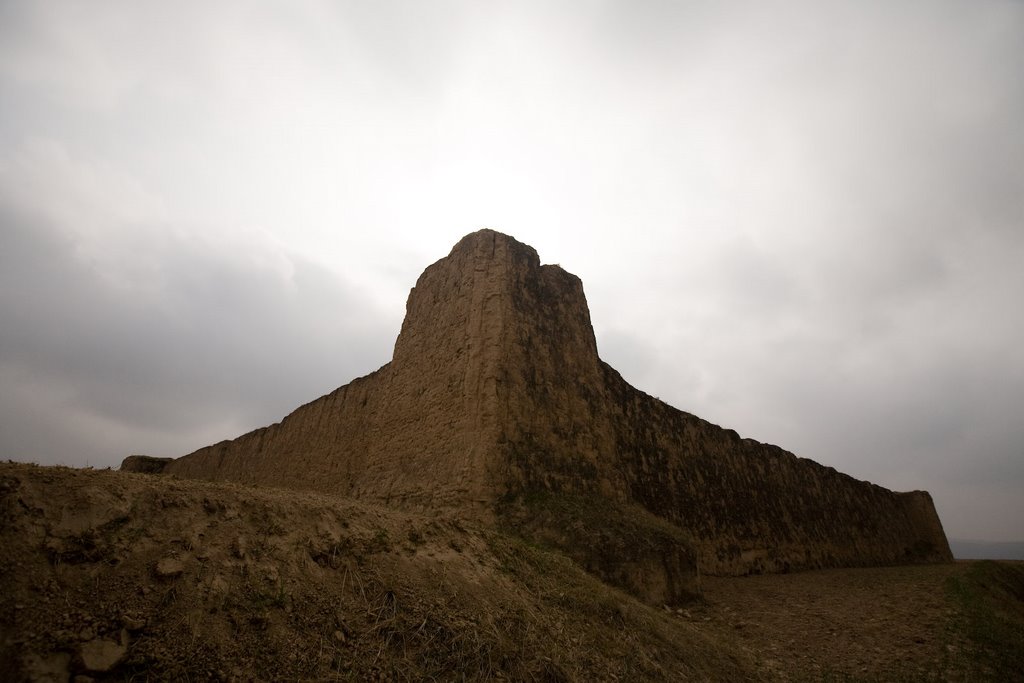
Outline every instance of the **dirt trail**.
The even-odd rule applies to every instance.
[[[948,580],[967,571],[965,563],[923,566],[846,569],[735,578],[706,577],[703,583],[707,605],[690,611],[691,618],[736,641],[751,654],[767,674],[784,679],[854,678],[871,680],[957,678],[955,673],[940,666],[944,661],[951,660],[961,646],[951,626],[957,614],[946,589]]]

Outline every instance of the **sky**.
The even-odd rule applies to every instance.
[[[0,0],[0,459],[115,468],[128,453],[177,456],[266,424],[389,361],[410,288],[426,266],[447,254],[461,236],[485,226],[513,235],[584,281],[600,354],[633,385],[687,412],[895,490],[929,489],[949,537],[1024,541],[1024,106],[1024,4],[1018,0],[683,2],[651,0],[568,2],[197,2]]]

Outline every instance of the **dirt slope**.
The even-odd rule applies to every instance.
[[[567,556],[452,516],[419,516],[314,494],[121,472],[50,468],[8,463],[0,466],[0,681],[135,680],[416,680],[617,681],[1013,680],[1024,667],[1024,563],[986,563],[834,570],[762,576],[702,579],[703,599],[672,609],[651,607],[585,573]]]
[[[697,627],[660,608],[647,606],[589,576],[564,557],[451,517],[417,516],[307,493],[184,480],[142,474],[0,464],[0,544],[0,680],[68,680],[71,674],[86,674],[98,680],[463,680],[589,681],[594,680],[702,680],[723,675],[732,680],[756,679],[753,662],[733,647],[712,641]]]

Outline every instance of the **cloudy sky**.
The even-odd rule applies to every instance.
[[[583,2],[5,2],[0,6],[0,458],[113,467],[127,454],[177,455],[265,424],[389,360],[409,289],[420,272],[468,232],[487,226],[512,234],[584,280],[602,356],[636,386],[704,418],[893,489],[929,489],[950,537],[1024,541],[1024,62],[1024,5],[1019,0],[738,2],[603,1]]]

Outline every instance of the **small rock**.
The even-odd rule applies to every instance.
[[[123,627],[132,632],[143,630],[147,622],[143,619],[130,614],[126,614],[122,616]]]
[[[162,578],[174,578],[180,576],[185,570],[185,566],[183,562],[175,558],[167,557],[158,561],[155,571],[157,575]]]
[[[209,586],[212,593],[223,596],[227,595],[230,591],[230,586],[226,580],[220,575],[215,575],[209,581]]]
[[[84,668],[89,671],[102,673],[109,671],[115,667],[125,655],[127,651],[126,647],[114,641],[103,639],[95,639],[81,645],[80,655]]]
[[[338,641],[342,643],[346,642],[346,638],[343,632],[339,630],[335,630],[333,634],[334,638]]]
[[[57,682],[64,683],[69,680],[71,659],[70,654],[59,652],[44,656],[33,654],[26,656],[23,662],[23,672],[28,680],[41,682]]]

